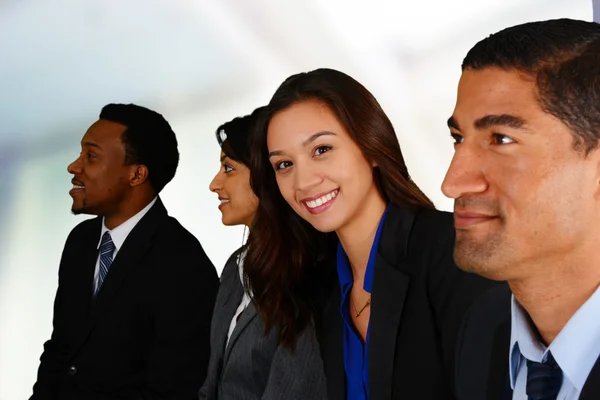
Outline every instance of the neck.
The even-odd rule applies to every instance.
[[[576,311],[588,300],[600,285],[600,268],[592,263],[593,256],[567,262],[556,263],[553,265],[545,263],[544,268],[539,268],[540,273],[521,279],[508,282],[512,292],[519,303],[527,312],[535,325],[545,345],[550,345]]]
[[[123,205],[118,212],[108,215],[104,215],[104,225],[110,230],[114,229],[144,209],[156,196],[155,194],[142,196],[133,196],[123,201]]]
[[[375,192],[350,222],[336,231],[337,235],[344,250],[349,260],[355,282],[363,282],[370,253],[379,223],[386,208],[386,202],[377,190]]]

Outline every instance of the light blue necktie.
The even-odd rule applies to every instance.
[[[94,297],[96,297],[104,281],[113,261],[113,255],[115,248],[115,246],[110,235],[110,232],[106,231],[102,237],[100,248],[100,253],[99,274],[98,281]]]

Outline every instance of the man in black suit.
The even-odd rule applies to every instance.
[[[600,24],[562,19],[524,24],[503,30],[481,41],[472,48],[464,59],[455,110],[448,124],[455,141],[455,154],[442,187],[447,196],[455,199],[455,259],[460,268],[494,279],[508,281],[510,289],[500,287],[489,293],[470,310],[462,331],[458,348],[457,395],[463,400],[504,399],[600,399],[600,261],[597,255],[600,242]]]
[[[99,216],[75,226],[67,239],[60,264],[58,289],[55,300],[52,336],[45,346],[31,400],[186,399],[194,399],[205,378],[209,354],[209,338],[211,315],[218,286],[217,273],[197,239],[168,214],[158,195],[165,185],[174,177],[179,158],[176,137],[168,123],[160,114],[136,105],[110,104],[103,108],[98,119],[83,136],[80,155],[67,169],[73,175],[72,208],[73,214],[89,214]]]

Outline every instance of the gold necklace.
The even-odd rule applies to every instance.
[[[355,305],[353,301],[352,304],[352,305],[356,314],[355,313],[355,318],[358,318],[368,306],[370,306],[371,301],[371,297],[370,295],[367,301],[364,306],[360,309],[360,311],[357,310]]]

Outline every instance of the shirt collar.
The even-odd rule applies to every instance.
[[[511,298],[511,328],[510,351],[509,355],[510,377],[511,386],[514,390],[516,381],[522,360],[521,356],[529,360],[537,362],[541,362],[547,348],[540,342],[529,318],[526,312],[517,301],[513,295]]]
[[[550,351],[566,378],[580,391],[583,387],[589,374],[600,354],[600,319],[598,315],[600,311],[600,288],[598,288],[590,298],[574,314],[549,347],[544,346],[538,338],[538,334],[525,311],[514,297],[512,297],[511,317],[512,321],[511,328],[511,336],[509,360],[511,386],[514,388],[522,357],[535,362],[540,362],[546,358],[546,353]]]
[[[158,197],[155,197],[149,204],[136,214],[132,217],[118,226],[110,230],[106,227],[104,222],[105,220],[103,217],[102,223],[102,227],[99,241],[98,242],[97,249],[99,249],[102,241],[102,238],[105,232],[110,232],[111,238],[115,247],[115,253],[119,251],[123,244],[129,234],[137,224],[145,215],[152,207],[157,201]]]

